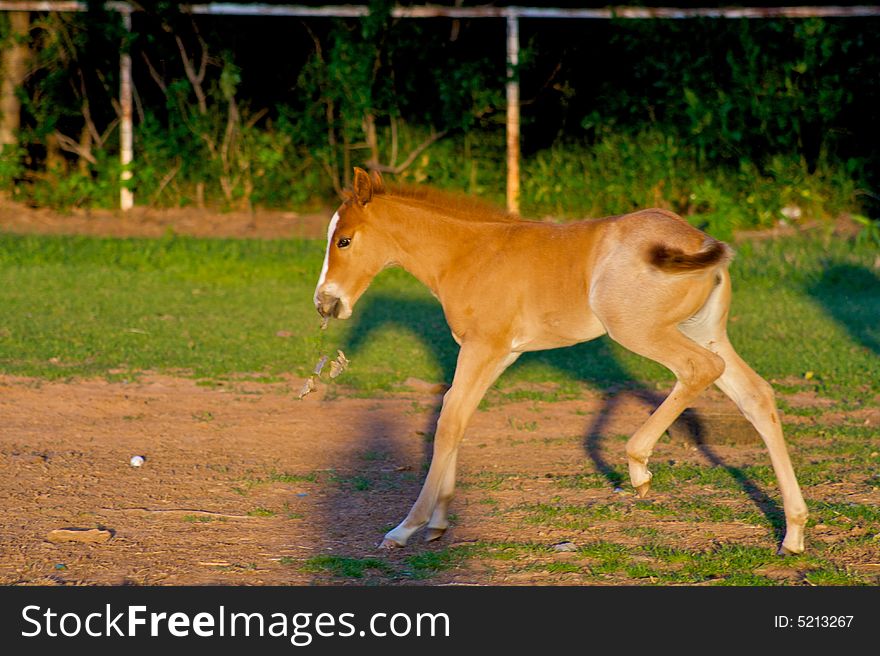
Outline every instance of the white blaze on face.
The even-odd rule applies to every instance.
[[[317,296],[318,291],[325,282],[329,264],[329,257],[333,236],[340,218],[338,212],[335,212],[329,223],[328,230],[327,244],[324,261],[316,288],[315,295]]]

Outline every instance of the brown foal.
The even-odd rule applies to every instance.
[[[648,493],[652,476],[646,465],[656,442],[683,410],[712,382],[731,398],[764,440],[781,490],[787,528],[779,553],[802,553],[807,512],[785,444],[771,386],[740,358],[727,337],[726,326],[731,296],[729,247],[700,231],[672,212],[654,208],[625,215],[559,225],[526,221],[474,200],[427,189],[386,189],[379,175],[355,169],[353,191],[330,220],[326,255],[313,300],[322,317],[349,318],[355,304],[378,272],[390,266],[401,266],[429,288],[441,304],[453,336],[461,347],[451,388],[445,395],[434,441],[433,456],[424,486],[406,518],[383,538],[382,548],[403,547],[414,532],[426,526],[426,540],[438,539],[448,527],[447,510],[454,491],[458,447],[470,419],[488,388],[522,352],[562,347],[608,335],[623,346],[670,369],[678,379],[670,394],[629,440],[626,447],[631,482],[641,497]]]

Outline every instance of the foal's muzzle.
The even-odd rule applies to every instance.
[[[315,296],[315,305],[318,312],[323,318],[331,317],[337,319],[342,306],[340,298],[326,292],[321,292]]]

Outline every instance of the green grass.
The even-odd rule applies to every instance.
[[[409,569],[403,570],[403,575],[418,579],[428,578],[440,572],[457,566],[475,554],[475,549],[470,546],[444,548],[439,551],[428,551],[410,556],[405,559]]]
[[[554,476],[553,481],[556,486],[568,489],[594,489],[607,488],[608,484],[608,478],[600,473],[585,473],[583,474],[575,474]],[[623,479],[622,468],[618,475]]]
[[[811,504],[811,511],[816,521],[821,520],[825,523],[839,523],[843,517],[851,523],[865,524],[871,527],[876,531],[880,531],[880,507],[874,505],[851,503],[846,503],[822,501]]]
[[[0,334],[0,366],[6,372],[50,378],[105,375],[113,371],[182,370],[198,377],[222,378],[242,372],[278,373],[310,367],[318,330],[305,331],[314,309],[294,302],[278,302],[291,294],[290,279],[305,284],[311,259],[318,256],[320,245],[310,242],[217,241],[175,238],[156,240],[120,240],[71,237],[16,237],[0,236],[0,277],[4,312]],[[301,327],[291,339],[275,337],[279,330]]]
[[[525,558],[545,557],[553,553],[552,548],[547,545],[530,542],[514,542],[484,541],[476,543],[472,546],[472,555],[476,555],[490,560],[509,561]]]
[[[573,563],[563,562],[551,562],[547,563],[537,564],[529,566],[528,569],[545,572],[549,574],[582,573],[582,567]]]
[[[507,474],[485,471],[481,471],[470,475],[465,479],[459,482],[458,486],[462,489],[471,489],[494,490],[500,489],[508,479],[517,475],[514,473],[505,473]]]
[[[681,463],[671,464],[658,461],[650,464],[650,469],[654,476],[651,482],[652,488],[657,492],[666,492],[673,491],[683,483],[691,483],[703,486],[710,486],[729,489],[740,489],[739,481],[747,479],[764,486],[773,485],[777,482],[771,465],[753,465],[729,468],[716,466],[703,466],[691,463]]]
[[[537,421],[526,421],[520,420],[514,417],[508,417],[508,425],[515,431],[535,432],[538,427]]]
[[[353,364],[340,381],[362,394],[391,390],[411,375],[425,380],[450,381],[457,351],[438,303],[409,275],[396,269],[380,275],[347,322],[333,322],[323,335],[311,299],[324,245],[317,241],[210,240],[170,236],[159,240],[3,235],[0,243],[0,372],[49,379],[97,376],[126,379],[148,370],[195,376],[207,384],[238,380],[271,381],[288,372],[302,377],[312,369],[319,353],[343,348]],[[838,241],[798,238],[743,245],[733,265],[735,292],[730,335],[742,354],[760,372],[770,379],[801,378],[812,370],[811,384],[820,394],[840,399],[865,398],[865,393],[880,391],[880,284],[871,248]],[[672,376],[660,366],[626,351],[606,338],[570,348],[524,355],[498,382],[498,399],[534,398],[543,401],[572,397],[582,384],[599,388],[635,382],[668,385]],[[510,389],[523,382],[556,384],[547,393]]]
[[[684,521],[699,523],[704,522],[716,522],[720,523],[737,521],[753,525],[768,525],[768,519],[751,505],[747,510],[739,510],[719,502],[717,498],[709,496],[694,496],[686,499],[672,499],[661,502],[656,501],[641,504],[640,507],[655,516]]]
[[[317,573],[329,573],[336,577],[363,578],[364,574],[371,571],[381,574],[390,574],[395,570],[383,560],[375,558],[366,558],[362,559],[333,555],[323,555],[307,559],[302,566],[305,571]]]
[[[639,545],[627,545],[605,540],[581,544],[575,552],[565,554],[565,560],[549,545],[531,542],[501,542],[485,541],[409,555],[397,564],[376,558],[356,558],[338,555],[322,555],[301,562],[287,556],[279,560],[281,564],[298,566],[307,571],[339,578],[362,579],[368,574],[377,582],[392,582],[410,579],[426,580],[453,568],[467,569],[478,560],[494,571],[531,572],[552,577],[565,574],[578,574],[581,582],[637,582],[656,585],[683,584],[702,584],[743,586],[790,585],[867,585],[869,580],[834,561],[835,549],[818,547],[803,555],[781,558],[765,547],[736,544],[718,544],[705,548],[685,548],[665,544],[655,530],[642,535],[644,542]]]
[[[525,512],[524,522],[532,524],[578,530],[587,530],[595,527],[595,521],[622,520],[630,513],[630,509],[624,503],[595,503],[587,505],[570,505],[542,504],[524,504],[513,509]]]
[[[482,546],[469,546],[451,547],[436,551],[427,551],[407,556],[401,565],[397,566],[380,558],[356,558],[338,555],[325,555],[313,557],[301,563],[300,567],[307,572],[326,573],[338,578],[348,578],[361,579],[368,573],[373,575],[395,579],[413,579],[420,580],[429,578],[440,572],[451,568],[484,550]],[[298,561],[285,556],[279,562],[284,565],[297,565]]]
[[[259,479],[256,483],[292,483],[315,482],[317,479],[317,474],[313,472],[308,474],[294,474],[286,473],[272,472],[264,479]]]
[[[225,517],[213,517],[202,515],[197,515],[189,514],[183,516],[183,521],[189,523],[208,523],[216,521],[225,521]]]
[[[606,542],[600,542],[583,548],[579,551],[596,562],[590,567],[595,574],[614,575],[625,574],[633,578],[652,577],[657,584],[683,583],[688,584],[709,582],[719,585],[763,585],[798,584],[805,581],[818,585],[865,585],[865,580],[821,556],[813,555],[801,555],[783,559],[762,547],[722,544],[704,550],[686,549],[653,544],[640,547],[626,547]],[[774,578],[768,575],[770,569],[780,566],[790,569],[790,577]]]
[[[318,475],[314,472],[306,474],[292,474],[284,472],[277,472],[273,471],[264,477],[253,477],[245,479],[238,486],[231,488],[243,496],[247,495],[250,490],[256,486],[276,484],[277,483],[291,484],[304,483],[312,483],[318,481]]]

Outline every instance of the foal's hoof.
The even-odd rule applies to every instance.
[[[430,527],[425,530],[424,537],[424,542],[431,542],[436,540],[442,537],[445,533],[447,529],[445,528],[430,528]]]
[[[777,552],[778,555],[785,556],[797,555],[804,552],[804,539],[802,527],[791,527],[786,533]]]
[[[648,480],[635,488],[637,494],[639,498],[645,498],[650,490],[651,485],[650,480]]]
[[[378,549],[388,551],[396,549],[405,546],[392,539],[384,538],[382,542],[378,545]]]

